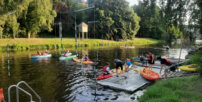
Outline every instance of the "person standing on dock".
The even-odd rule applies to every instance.
[[[120,74],[123,73],[123,62],[121,60],[117,59],[115,59],[114,62],[116,70],[117,77],[118,75],[118,70],[121,66],[121,70]]]
[[[161,56],[159,56],[158,58],[157,56],[157,61],[158,59],[161,63],[160,73],[160,75],[163,67],[166,69],[164,71],[165,79],[167,79],[167,73],[170,67],[168,66],[171,66],[171,63],[169,59],[165,58],[161,58]]]
[[[152,68],[153,63],[154,65],[154,53],[153,55],[150,51],[148,54],[148,60],[149,66],[148,66],[151,70]]]

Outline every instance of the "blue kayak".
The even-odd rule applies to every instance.
[[[37,56],[39,55],[35,56],[31,56],[32,59],[44,58],[48,58],[52,56],[51,54],[47,54],[49,55],[45,55]]]

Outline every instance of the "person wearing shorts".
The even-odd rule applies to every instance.
[[[172,65],[169,59],[165,58],[161,58],[161,56],[159,57],[157,57],[157,61],[158,59],[161,63],[160,73],[161,75],[161,71],[163,67],[165,70],[164,69],[165,80],[167,77],[167,73],[170,67],[168,67]]]
[[[132,64],[131,65],[131,60],[130,59],[126,59],[125,65],[126,67],[125,68],[125,72],[127,72]]]
[[[115,59],[114,62],[116,70],[117,76],[118,74],[118,69],[121,68],[121,74],[123,71],[123,62],[121,60],[117,59]]]

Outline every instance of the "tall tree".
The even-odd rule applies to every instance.
[[[115,40],[126,39],[130,39],[134,38],[136,34],[139,29],[139,23],[140,19],[129,6],[128,2],[127,2],[124,0],[95,0],[95,5],[96,9],[95,14],[95,20],[98,21],[95,25],[96,25],[96,37],[99,38],[103,38]]]
[[[136,13],[141,17],[140,26],[141,26],[139,32],[138,31],[138,36],[143,37],[149,37],[159,39],[161,38],[162,33],[164,33],[163,25],[162,20],[162,18],[160,16],[160,10],[156,3],[156,0],[144,0],[139,2],[139,5],[134,5],[133,8]]]

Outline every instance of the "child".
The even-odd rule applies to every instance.
[[[123,62],[121,60],[117,59],[115,59],[114,62],[116,70],[117,78],[118,76],[118,70],[121,66],[121,73],[123,73]]]
[[[110,64],[108,62],[103,68],[103,74],[106,75],[110,74]]]
[[[132,65],[130,59],[126,59],[125,66],[126,66],[125,71],[126,73],[128,71],[130,66]]]
[[[154,64],[154,54],[153,54],[150,52],[149,51],[148,58],[149,68],[152,69],[152,65]]]
[[[39,56],[43,55],[38,51],[37,50],[37,55]]]
[[[88,61],[88,57],[87,54],[84,58],[84,61]]]
[[[68,56],[67,55],[69,52],[69,50],[67,49],[64,54],[64,56]]]

